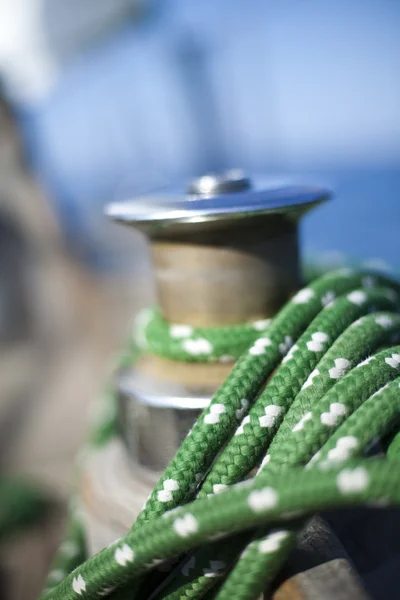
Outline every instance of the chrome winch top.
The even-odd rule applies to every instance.
[[[150,235],[162,229],[181,229],[183,224],[190,224],[192,230],[199,224],[215,221],[231,222],[240,218],[270,214],[283,214],[297,218],[304,214],[308,209],[325,200],[330,196],[329,190],[321,187],[294,183],[289,180],[273,179],[266,177],[248,177],[241,170],[235,169],[220,175],[206,175],[192,181],[185,191],[165,188],[156,194],[142,195],[134,199],[109,204],[106,209],[106,215],[116,221],[132,225]]]

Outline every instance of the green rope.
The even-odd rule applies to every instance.
[[[69,520],[65,538],[58,550],[57,556],[48,575],[47,588],[43,593],[44,595],[50,592],[53,587],[63,580],[72,572],[83,563],[87,554],[86,550],[84,530],[81,522],[76,513],[76,509],[73,502],[69,512]]]
[[[393,346],[400,336],[400,318],[397,313],[399,286],[381,276],[344,270],[322,277],[295,295],[262,332],[252,325],[208,330],[172,330],[156,312],[149,313],[140,330],[140,339],[154,353],[179,360],[220,360],[222,356],[234,356],[238,347],[242,353],[229,376],[195,424],[161,478],[128,535],[80,565],[62,581],[41,596],[47,600],[75,600],[79,598],[146,599],[157,584],[156,599],[203,598],[253,600],[280,569],[305,518],[320,510],[373,502],[400,504],[399,436],[395,436],[388,450],[389,459],[365,459],[361,454],[373,438],[385,434],[399,417],[400,346]],[[164,580],[154,574],[158,563],[175,556],[184,556]],[[260,469],[255,477],[247,479],[256,466]],[[205,340],[196,346],[184,343]],[[150,578],[142,578],[150,570]]]
[[[196,328],[180,324],[169,324],[162,316],[158,309],[146,309],[139,314],[137,321],[138,326],[134,337],[140,346],[151,353],[174,360],[188,362],[218,362],[227,363],[234,362],[260,335],[260,333],[270,326],[271,318],[243,324],[213,328]]]
[[[300,388],[307,382],[307,373],[313,373],[313,367],[318,363],[318,357],[323,351],[313,352],[308,349],[306,340],[311,340],[315,329],[320,329],[321,322],[327,322],[323,310],[296,343],[296,348],[273,376],[265,390],[243,421],[229,445],[222,451],[199,491],[199,496],[216,493],[225,486],[241,480],[266,456],[267,444],[273,440],[268,456],[271,459],[271,452],[274,447],[281,451],[282,457],[287,460],[305,446],[298,434],[293,436],[292,429],[308,411],[309,406],[303,397],[312,389],[316,389],[315,385],[308,385],[299,393]],[[345,331],[318,365],[318,370],[325,373],[325,377],[319,377],[319,393],[325,398],[325,405],[339,404],[338,400],[324,395],[325,391],[337,380],[337,384],[332,390],[340,397],[354,392],[348,379],[342,379],[345,389],[341,390],[337,376],[343,376],[352,364],[339,362],[341,369],[335,371],[337,357],[350,356],[354,365],[366,355],[362,353],[369,350],[364,346],[359,346],[359,355],[352,355],[351,350],[354,345],[352,328]],[[371,340],[375,339],[377,344],[385,340],[389,341],[393,335],[400,333],[400,318],[396,315],[392,318],[384,312],[365,318],[365,322],[353,329],[363,333],[364,343],[366,330],[370,332]],[[335,307],[327,311],[332,327],[324,327],[333,338],[334,327],[337,331],[347,323],[339,319],[340,312],[351,323],[351,310],[348,299],[345,297],[338,300]],[[205,565],[214,558],[210,552],[200,560],[195,559],[200,578]],[[282,432],[289,431],[291,444],[282,444]],[[385,375],[384,367],[373,382],[377,386]],[[378,292],[366,292],[372,302],[376,303]],[[296,414],[296,407],[299,403],[303,408],[301,414],[293,418],[292,413]],[[360,380],[360,373],[352,371],[350,379]],[[310,439],[319,447],[319,440],[313,431]],[[220,549],[215,547],[215,560],[221,555]],[[377,323],[381,322],[387,324],[389,320],[392,326],[386,328]],[[397,372],[385,364],[389,370],[387,377]],[[333,431],[322,426],[322,434]],[[363,305],[366,311],[369,304],[367,299]],[[193,582],[191,587],[199,587],[199,582]],[[273,436],[282,422],[278,435]],[[318,392],[314,392],[315,404]],[[174,580],[174,586],[179,585]],[[286,411],[292,407],[286,415]]]
[[[392,350],[376,354],[377,369],[374,373],[366,364],[364,378],[352,371],[337,384],[312,411],[313,418],[304,423],[304,429],[294,431],[290,440],[281,447],[272,442],[268,456],[269,460],[264,467],[264,473],[282,472],[286,468],[304,464],[314,456],[313,460],[317,457],[316,465],[325,469],[350,459],[361,452],[374,437],[383,433],[392,420],[400,414],[399,378],[368,398],[371,391],[379,387],[385,381],[394,376],[395,370],[385,374],[385,365],[380,372],[376,381],[376,373],[386,358],[392,355]],[[279,561],[273,552],[256,552],[262,543],[268,547],[269,534],[263,541],[251,543],[244,557],[239,560],[218,599],[229,599],[229,592],[235,589],[235,598],[247,598],[251,587],[252,594],[261,593],[267,581],[271,581],[276,574],[275,564],[279,568],[296,541],[296,531],[288,531],[282,528],[281,533],[285,540],[285,546],[279,549]],[[346,389],[346,408],[348,413],[353,410],[352,401],[362,402],[362,391],[367,399],[360,409],[355,411],[329,439],[327,426],[322,423],[321,416],[328,414],[327,408],[337,403],[338,398],[344,398],[343,393]],[[243,576],[248,585],[242,594],[238,594],[235,584],[243,580]],[[379,416],[378,420],[372,421],[376,414],[376,407],[382,402],[386,409]],[[314,454],[312,447],[322,448],[321,455],[325,454],[325,461],[319,462],[319,456]],[[287,453],[285,457],[282,452],[285,445]],[[273,447],[278,448],[278,459]],[[329,426],[331,432],[337,423]],[[398,346],[395,351],[400,351]]]
[[[45,597],[75,600],[80,596],[86,598],[101,597],[105,589],[125,583],[154,568],[155,564],[159,561],[192,549],[210,540],[217,531],[221,536],[228,535],[265,524],[290,520],[290,513],[301,511],[305,515],[331,508],[346,507],[379,500],[384,497],[389,505],[398,505],[400,501],[400,462],[384,460],[368,461],[362,460],[342,468],[323,473],[310,470],[294,469],[286,474],[272,477],[265,475],[256,478],[246,487],[236,484],[229,491],[209,499],[197,500],[182,507],[165,518],[159,517],[129,533],[121,540],[97,554],[69,575]]]

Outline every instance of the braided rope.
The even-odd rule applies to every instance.
[[[227,363],[234,362],[259,336],[270,324],[271,319],[260,320],[249,323],[221,327],[207,328],[193,327],[186,325],[168,323],[162,316],[158,308],[146,309],[140,313],[136,321],[135,339],[140,346],[151,353],[174,360],[188,362],[218,362]]]
[[[121,540],[82,564],[59,583],[42,596],[45,600],[113,598],[143,598],[143,574],[154,569],[157,563],[173,556],[186,555],[155,594],[158,599],[207,598],[251,600],[258,597],[266,582],[273,578],[286,558],[304,518],[319,510],[375,501],[396,504],[400,503],[400,437],[396,436],[388,450],[389,459],[367,459],[359,457],[372,438],[383,434],[399,415],[400,347],[390,347],[400,336],[400,317],[393,312],[397,307],[399,286],[380,276],[343,270],[323,277],[298,293],[262,331],[249,325],[237,329],[239,348],[250,331],[256,334],[207,408],[199,418],[161,478],[130,532]],[[185,353],[185,340],[205,339],[213,347],[206,360],[218,360],[228,352],[233,328],[209,331],[194,330],[184,337],[169,336],[170,328],[155,312],[144,328],[149,347],[159,354],[184,360],[204,359],[204,353]],[[264,461],[256,477],[246,480],[252,469]],[[375,353],[372,358],[359,365],[371,353]]]
[[[336,307],[326,308],[319,314],[289,353],[247,416],[228,445],[219,456],[212,469],[203,483],[199,496],[209,495],[220,491],[227,485],[241,480],[265,456],[267,445],[274,438],[267,457],[271,460],[271,452],[274,447],[281,451],[282,463],[289,462],[293,453],[299,454],[301,448],[305,448],[305,442],[292,434],[292,428],[296,429],[297,422],[302,426],[301,417],[308,412],[309,405],[306,405],[301,414],[293,419],[291,409],[283,420],[285,413],[301,386],[306,385],[292,404],[295,414],[298,403],[305,404],[304,397],[308,390],[315,389],[307,378],[307,371],[303,365],[309,366],[308,373],[316,374],[312,370],[324,351],[323,347],[317,352],[313,342],[313,332],[320,329],[321,322],[327,325],[326,313],[331,324],[335,323],[334,327],[325,328],[333,339],[333,332],[350,323],[357,312],[351,313],[351,301],[345,296],[337,300]],[[350,360],[345,364],[339,362],[339,368],[335,371],[337,363],[333,357],[350,355],[354,365],[365,356],[366,347],[359,346],[359,356],[352,356],[351,351],[354,346],[353,333],[351,328],[346,330],[333,346],[327,356],[322,358],[318,367],[321,372],[325,374],[325,385],[322,384],[323,378],[318,380],[320,393],[334,383],[338,382],[332,390],[336,390],[339,385],[339,377],[344,375],[351,365]],[[396,315],[378,314],[365,318],[354,329],[363,333],[364,343],[367,331],[371,340],[378,344],[399,334],[400,318]],[[173,587],[179,588],[179,581],[187,587],[187,592],[200,589],[204,585],[209,586],[209,582],[201,583],[203,569],[213,560],[220,560],[224,553],[220,547],[215,548],[194,558],[199,576],[199,581],[193,580],[189,586],[181,574],[174,579]],[[352,381],[359,382],[363,372],[351,372],[350,385],[347,379],[334,398],[324,398],[325,405],[341,405],[336,398],[355,395],[355,391],[352,387]],[[385,290],[365,292],[365,300],[359,307],[360,312],[365,311],[379,304],[379,297],[385,305]],[[282,444],[280,433],[289,429],[292,444]],[[371,373],[373,384],[377,385],[386,374],[384,368],[377,378]],[[315,433],[311,432],[310,441],[315,443],[318,451],[320,442]],[[332,431],[321,425],[324,434]],[[387,376],[397,372],[390,367]],[[249,568],[252,557],[245,562]],[[281,422],[279,433],[273,437]],[[274,410],[269,412],[271,406]],[[344,320],[340,320],[340,314]],[[346,349],[350,341],[350,347]]]
[[[327,415],[328,397],[335,391],[340,395],[339,382],[332,388],[331,393],[326,395],[321,403],[312,411],[316,418],[306,422],[310,429],[314,429],[318,440],[316,447],[321,449],[321,455],[325,453],[325,460],[320,462],[319,454],[315,455],[311,449],[310,436],[308,442],[303,446],[301,442],[297,445],[298,452],[293,448],[285,458],[279,448],[278,454],[281,460],[276,460],[271,444],[270,459],[263,468],[263,473],[274,473],[299,464],[303,464],[312,458],[316,465],[325,469],[349,460],[355,455],[360,453],[376,435],[381,435],[400,413],[400,396],[399,391],[400,377],[384,388],[380,388],[381,383],[394,376],[394,368],[378,381],[372,383],[373,374],[366,364],[363,368],[367,367],[368,377],[363,377],[352,372],[340,382],[347,385],[352,377],[353,386],[348,386],[346,397],[346,408],[351,411],[351,401],[355,396],[359,402],[363,393],[368,396],[368,389],[378,388],[378,391],[366,400],[364,405],[351,415],[353,419],[346,422],[329,438],[329,430],[321,421],[321,415]],[[305,523],[301,523],[299,527],[292,531],[285,529],[280,530],[279,541],[285,539],[285,544],[280,546],[273,531],[260,541],[251,543],[243,557],[239,560],[227,581],[222,593],[217,596],[218,600],[228,599],[230,591],[235,590],[235,598],[242,599],[254,597],[253,594],[261,593],[267,581],[271,581],[276,576],[276,569],[286,559],[296,540],[296,533]],[[380,418],[372,424],[372,419],[375,415],[377,406],[380,410],[380,400],[387,408],[384,421]],[[379,363],[392,356],[392,350],[377,354],[375,360]],[[237,593],[237,584],[245,580],[247,585],[242,594]],[[356,476],[362,486],[363,472],[359,470]],[[262,547],[276,550],[267,552],[259,551]],[[300,434],[305,430],[297,430],[293,434]],[[364,444],[363,436],[358,434],[362,429],[364,433]],[[356,390],[356,377],[360,390]],[[386,501],[383,496],[378,502]],[[394,349],[400,352],[400,346]],[[335,426],[328,424],[330,429]],[[323,446],[325,439],[329,440]]]
[[[154,568],[157,562],[189,550],[210,540],[217,531],[223,536],[270,523],[290,520],[290,513],[301,511],[305,516],[327,508],[353,506],[386,498],[388,505],[400,505],[400,464],[397,460],[389,461],[384,460],[368,461],[353,461],[350,466],[323,473],[319,472],[295,469],[284,475],[277,475],[272,478],[264,474],[250,481],[248,487],[237,484],[228,491],[209,499],[197,500],[180,508],[175,513],[168,512],[166,518],[159,517],[129,533],[122,539],[96,555],[70,574],[44,597],[67,600],[75,600],[80,597],[97,598],[104,597],[104,589],[123,584]]]

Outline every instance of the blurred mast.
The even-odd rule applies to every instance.
[[[194,128],[197,144],[196,160],[193,166],[193,172],[200,175],[206,172],[220,172],[228,167],[228,159],[224,146],[217,101],[213,88],[212,77],[209,71],[209,61],[204,44],[200,42],[195,33],[188,29],[180,35],[176,48],[177,71],[182,84],[183,94],[186,100]]]

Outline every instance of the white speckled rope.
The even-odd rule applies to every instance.
[[[323,509],[370,501],[400,502],[400,469],[394,459],[370,460],[358,458],[370,438],[382,433],[398,414],[398,377],[400,373],[400,347],[389,347],[400,332],[400,319],[395,313],[398,287],[384,278],[370,274],[342,271],[319,279],[294,297],[238,360],[230,375],[199,419],[155,488],[145,508],[126,537],[84,563],[46,594],[44,598],[72,600],[79,598],[147,598],[151,592],[151,580],[139,589],[142,573],[153,571],[159,561],[191,551],[158,592],[158,598],[201,598],[223,580],[226,569],[250,541],[243,531],[273,525],[265,537],[261,531],[216,593],[219,599],[235,598],[249,600],[256,598],[266,581],[274,576],[292,543],[298,521],[288,525],[295,518]],[[386,407],[384,418],[369,420],[377,411],[377,397],[383,398]],[[316,458],[325,470],[303,468],[321,448],[321,454]],[[263,467],[255,478],[246,480],[252,469],[262,462]],[[279,367],[260,396],[259,390],[280,362]],[[209,544],[210,540],[232,536],[231,541]],[[374,358],[357,367],[372,351]],[[373,395],[385,386],[378,396]]]
[[[271,319],[260,320],[249,323],[212,328],[193,327],[181,324],[171,324],[166,321],[157,308],[143,310],[137,317],[134,335],[137,342],[141,347],[150,353],[166,357],[173,360],[188,362],[218,362],[227,363],[234,362],[259,336],[261,332],[268,328]]]

